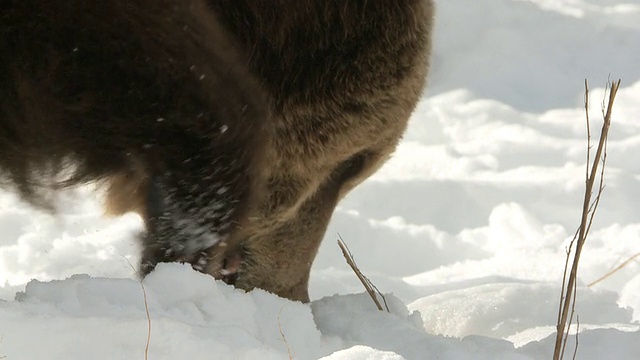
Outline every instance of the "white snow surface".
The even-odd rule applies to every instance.
[[[640,251],[640,2],[636,0],[438,0],[432,69],[427,90],[393,159],[379,172],[343,200],[334,215],[312,272],[310,305],[285,300],[261,290],[244,293],[180,264],[162,264],[140,284],[130,265],[139,262],[135,233],[141,230],[140,218],[130,214],[114,220],[103,217],[99,202],[88,187],[60,195],[57,217],[34,209],[9,192],[0,192],[0,359],[143,359],[149,326],[144,304],[146,295],[151,325],[149,359],[350,359],[363,360],[440,359],[551,359],[566,249],[578,225],[584,189],[586,145],[583,80],[590,81],[593,137],[599,136],[604,86],[608,79],[623,79],[614,108],[609,140],[604,193],[580,262],[577,296],[578,359],[640,359],[640,258],[592,287],[588,285]],[[391,313],[379,312],[344,261],[335,241],[339,235],[347,242],[360,268],[386,296]],[[568,340],[570,357],[576,342],[575,334]]]

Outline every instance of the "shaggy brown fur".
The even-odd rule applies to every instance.
[[[346,193],[380,167],[394,149],[419,98],[427,71],[433,8],[430,0],[207,0],[205,10],[200,0],[127,1],[57,1],[17,0],[7,2],[3,0],[0,18],[0,166],[29,199],[42,199],[37,180],[43,169],[56,175],[68,159],[77,165],[71,183],[107,177],[111,180],[108,207],[115,214],[132,210],[142,214],[148,226],[143,263],[147,272],[158,262],[183,259],[200,264],[203,270],[245,289],[259,287],[291,299],[308,301],[307,285],[311,266],[335,205]],[[263,104],[260,86],[268,96]],[[215,243],[203,257],[201,250]]]
[[[260,190],[264,142],[271,132],[262,91],[242,64],[246,62],[233,48],[210,10],[199,0],[63,1],[16,0],[2,2],[0,9],[0,164],[4,176],[30,201],[44,205],[50,188],[112,178],[110,207],[112,211],[137,210],[144,216],[148,232],[143,236],[142,270],[146,274],[158,261],[195,260],[200,251],[228,240],[258,197]],[[131,200],[126,206],[116,195],[123,196],[125,191]]]
[[[250,58],[250,67],[273,98],[271,105],[276,134],[265,149],[268,160],[268,190],[260,203],[260,209],[243,229],[246,235],[243,242],[246,258],[236,283],[241,288],[261,287],[284,297],[309,301],[307,289],[310,268],[335,206],[346,193],[378,169],[393,151],[402,134],[423,88],[428,64],[433,7],[429,0],[219,0],[209,2],[233,34],[243,41]]]

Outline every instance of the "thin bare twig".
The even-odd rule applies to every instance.
[[[572,360],[576,360],[579,343],[579,327],[580,325],[579,316],[577,316],[576,321],[576,327],[575,344],[573,356]]]
[[[606,157],[606,145],[612,110],[615,97],[620,84],[620,79],[616,82],[611,84],[608,105],[604,113],[604,120],[595,156],[591,167],[589,169],[591,144],[590,139],[590,126],[588,112],[588,84],[585,80],[585,106],[588,138],[586,182],[582,213],[572,265],[569,273],[569,277],[565,288],[565,282],[568,269],[568,258],[566,263],[562,286],[563,295],[561,295],[559,314],[553,360],[559,360],[563,358],[566,347],[566,341],[568,336],[569,326],[575,313],[577,270],[582,250],[593,221],[594,215],[597,209],[604,186],[603,182]],[[595,182],[598,174],[600,177],[598,192],[592,204],[591,199]],[[571,248],[576,238],[574,237],[567,252],[569,258]],[[597,171],[601,161],[603,169]]]
[[[151,320],[150,315],[147,298],[147,294],[142,279],[140,279],[139,282],[142,290],[145,310],[147,319],[147,335],[145,348],[144,355],[144,360],[148,360],[148,354],[150,345],[151,331]],[[122,256],[135,273],[136,269],[126,257]]]
[[[387,312],[390,312],[386,298],[377,287],[376,285],[371,282],[367,277],[366,279],[369,284],[376,292],[382,298],[384,306]],[[380,310],[382,310],[381,308]]]
[[[278,326],[279,332],[283,341],[286,346],[289,360],[293,360],[293,355],[291,351],[291,348],[286,338],[282,329],[281,322],[280,320],[282,312],[284,308],[284,305],[280,310],[279,312],[277,322],[278,320]]]
[[[580,229],[578,228],[575,233],[573,237],[566,250],[566,254],[563,274],[562,283],[560,294],[560,304],[562,304],[564,300],[564,296],[566,287],[567,274],[568,266],[570,258],[570,253],[574,243],[578,236]],[[558,311],[557,324],[561,322],[562,316],[562,306],[559,306]]]
[[[353,256],[344,242],[340,235],[338,234],[339,239],[337,241],[340,248],[347,263],[352,269],[365,288],[365,289],[370,296],[377,307],[381,311],[383,311],[383,308],[377,298],[376,293],[383,299],[385,306],[387,312],[390,312],[385,298],[383,294],[372,283],[366,276],[364,276],[355,263]]]
[[[589,169],[591,149],[592,148],[591,143],[591,129],[589,111],[589,92],[588,81],[586,78],[584,83],[585,89],[585,93],[584,102],[586,122],[587,139],[586,168],[585,166],[586,171],[585,178],[587,182],[589,178]]]
[[[562,352],[560,355],[560,359],[562,360],[564,357],[564,349],[566,349],[567,343],[569,337],[568,336],[570,332],[570,325],[573,321],[573,318],[575,314],[575,304],[577,296],[577,288],[575,285],[573,288],[573,294],[572,298],[570,297],[569,299],[572,299],[571,306],[571,313],[567,322],[569,325],[566,330],[566,333],[563,340],[562,345]]]
[[[640,257],[640,252],[635,254],[607,273],[601,277],[587,285],[589,287],[591,287],[604,280],[626,266],[634,260],[639,257]]]

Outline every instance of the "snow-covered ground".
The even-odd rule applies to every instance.
[[[640,250],[640,2],[636,0],[495,0],[489,1],[439,0],[433,61],[428,89],[395,156],[381,171],[347,197],[337,209],[313,269],[310,289],[313,302],[307,305],[284,300],[260,290],[244,293],[177,264],[162,265],[144,281],[151,321],[149,359],[509,359],[549,359],[553,351],[554,330],[566,249],[579,221],[584,182],[586,135],[583,105],[583,78],[591,83],[591,114],[595,137],[599,134],[601,103],[607,78],[623,80],[616,102],[608,149],[606,188],[581,260],[576,309],[579,318],[578,359],[640,359],[640,267],[637,260],[596,285],[587,286]],[[148,328],[142,289],[129,263],[137,264],[137,248],[133,234],[141,228],[136,215],[106,220],[88,188],[60,198],[60,215],[55,217],[36,211],[9,193],[0,193],[0,314],[0,359],[143,359]],[[392,314],[378,312],[345,262],[335,241],[339,234],[346,240],[361,269],[386,295]],[[572,351],[575,337],[568,342]]]

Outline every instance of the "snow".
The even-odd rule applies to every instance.
[[[579,323],[568,342],[571,356],[578,331],[578,359],[635,359],[640,358],[640,257],[592,287],[588,285],[640,251],[640,220],[636,212],[640,198],[640,110],[640,4],[635,0],[497,0],[491,1],[439,0],[432,69],[427,91],[396,154],[384,168],[343,200],[336,211],[311,274],[311,304],[293,303],[260,290],[244,293],[180,264],[162,264],[141,283],[136,280],[131,265],[139,262],[135,233],[141,230],[140,218],[130,214],[117,219],[104,218],[99,203],[88,187],[59,195],[57,216],[34,210],[8,191],[0,193],[0,359],[143,359],[148,327],[145,305],[145,294],[151,319],[149,359],[209,358],[214,359],[549,359],[553,351],[555,324],[566,249],[579,221],[584,182],[586,139],[583,103],[583,80],[588,78],[591,89],[591,116],[594,136],[598,136],[606,79],[622,78],[609,138],[605,190],[579,268],[576,313]],[[335,241],[340,233],[361,269],[385,295],[392,313],[378,312],[345,262]]]

